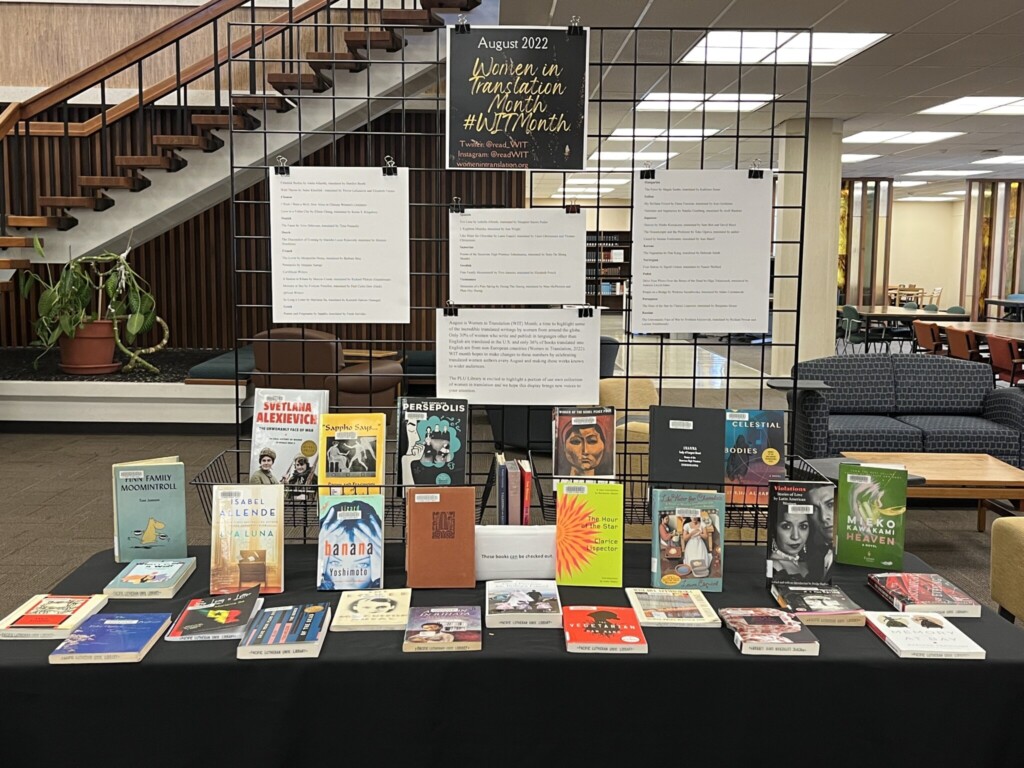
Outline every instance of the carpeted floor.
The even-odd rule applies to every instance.
[[[205,349],[165,349],[143,357],[160,371],[156,374],[137,366],[134,370],[87,377],[92,381],[173,382],[180,382],[184,380],[189,369],[197,364],[222,354],[225,350]],[[54,349],[41,355],[41,348],[28,347],[0,348],[0,380],[39,381],[80,381],[83,377],[63,373],[59,367],[59,351]],[[123,362],[126,358],[118,352],[116,359]]]

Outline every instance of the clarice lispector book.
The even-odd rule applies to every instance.
[[[284,489],[282,485],[215,485],[213,489],[210,588],[211,594],[229,594],[247,587],[259,586],[261,594],[281,593],[284,589]]]
[[[321,486],[338,486],[330,489],[331,493],[344,494],[349,493],[370,494],[379,493],[384,480],[385,460],[385,417],[384,413],[346,414],[324,414],[320,421],[319,444],[319,476]],[[322,494],[327,492],[321,487]]]
[[[176,456],[112,464],[114,520],[114,548],[115,562],[126,563],[136,559],[183,558],[187,556],[185,489],[184,464]]]
[[[558,523],[556,527],[556,580],[559,585],[622,587],[623,531],[623,486],[619,483],[590,483],[575,481],[556,481],[556,511]]]
[[[253,484],[285,484],[287,502],[312,501],[318,494],[317,460],[319,418],[328,408],[328,392],[323,390],[256,388],[254,396],[249,482]]]

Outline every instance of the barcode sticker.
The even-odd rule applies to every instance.
[[[120,480],[137,479],[143,479],[145,475],[144,470],[126,470],[117,472]]]
[[[356,433],[352,431],[337,431],[334,435],[335,439],[340,440],[352,440],[357,439]]]
[[[787,504],[787,513],[797,515],[809,515],[814,513],[814,506],[805,504]]]
[[[673,430],[692,430],[694,427],[693,421],[681,420],[669,420],[669,428]]]
[[[220,497],[229,499],[232,498],[240,498],[244,495],[242,491],[230,490],[221,490],[220,493]]]
[[[749,414],[745,412],[726,412],[726,421],[745,421],[749,420]]]
[[[140,622],[136,619],[105,619],[103,624],[112,625],[134,625]]]
[[[592,425],[596,424],[596,416],[579,416],[577,417],[572,417],[571,422],[574,425]]]
[[[429,494],[414,494],[414,498],[417,503],[436,503],[440,502],[441,498],[440,494],[436,493],[431,493]]]
[[[700,516],[700,510],[696,508],[675,508],[674,512],[678,516],[691,517],[695,517]]]
[[[871,476],[863,475],[849,474],[846,478],[848,482],[856,484],[866,484],[872,482]]]
[[[773,561],[767,559],[766,564],[766,577],[771,579],[773,575]],[[772,593],[774,594],[776,588],[772,587]]]
[[[566,495],[585,495],[588,491],[588,486],[584,484],[582,485],[563,485],[561,488],[562,493]]]

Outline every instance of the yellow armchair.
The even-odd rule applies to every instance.
[[[1017,616],[1024,616],[1024,517],[1001,517],[994,521],[991,528],[990,585],[992,600],[999,606],[999,614],[1011,621]]]
[[[626,511],[643,512],[647,497],[647,482],[649,467],[649,439],[650,435],[648,417],[650,405],[658,405],[659,397],[658,392],[651,379],[635,378],[609,378],[600,380],[599,401],[600,405],[616,407],[616,450],[617,472],[624,484],[624,498]]]

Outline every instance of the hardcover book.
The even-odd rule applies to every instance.
[[[100,663],[117,663],[138,662],[142,660],[170,624],[171,613],[138,613],[134,614],[100,614],[90,617],[66,638],[49,656],[49,664]]]
[[[780,480],[770,482],[767,523],[768,580],[789,583],[805,583],[828,584],[834,557],[834,504],[835,486],[829,482]]]
[[[405,630],[408,623],[412,589],[403,589],[348,591],[342,593],[336,612],[330,626],[330,631],[358,631]]]
[[[552,580],[498,580],[486,582],[486,605],[485,624],[487,628],[514,627],[557,628],[562,625],[561,607],[556,582]]]
[[[319,444],[319,474],[321,486],[338,486],[329,492],[341,494],[350,493],[372,494],[381,492],[380,487],[384,481],[385,459],[385,415],[381,413],[364,414],[324,414],[320,421]]]
[[[282,485],[214,485],[212,497],[212,516],[210,590],[211,594],[230,594],[248,587],[258,586],[262,594],[281,593],[284,589],[284,526],[283,521],[284,489]]]
[[[185,487],[184,465],[177,456],[172,456],[112,465],[114,520],[114,546],[115,562],[126,563],[136,559],[187,558]]]
[[[557,407],[553,409],[553,477],[589,477],[615,479],[615,408],[610,406],[575,407]]]
[[[838,626],[864,626],[864,610],[851,600],[840,587],[822,584],[786,584],[776,581],[771,588],[771,593],[782,609],[792,613],[805,625]]]
[[[985,659],[986,651],[950,622],[948,618],[934,613],[916,613],[878,612],[868,611],[866,615],[867,624],[900,658],[957,659]]]
[[[646,654],[648,650],[647,641],[635,611],[631,608],[603,606],[564,606],[563,611],[563,624],[567,651],[574,653],[627,653]]]
[[[868,583],[879,595],[899,611],[908,612],[925,612],[958,617],[981,617],[981,604],[954,584],[938,574],[932,573],[875,573],[868,576]]]
[[[556,511],[558,523],[556,527],[556,580],[559,585],[574,586],[622,587],[623,531],[623,486],[619,483],[592,483],[576,481],[556,481]]]
[[[401,397],[398,401],[399,424],[398,435],[398,449],[400,481],[404,486],[437,485],[465,485],[466,445],[469,412],[467,400],[457,399]]]
[[[383,586],[383,529],[384,497],[379,495],[320,496],[320,529],[316,586],[318,590],[343,590],[378,589]]]
[[[0,621],[0,639],[64,639],[83,622],[104,607],[108,600],[107,595],[92,595],[74,596],[50,594],[38,594],[28,600]]]
[[[124,599],[143,599],[172,598],[195,570],[196,566],[196,558],[191,557],[180,559],[158,560],[134,560],[103,589],[104,594],[111,598]]]
[[[768,503],[768,482],[785,479],[785,449],[784,412],[779,410],[727,410],[725,414],[725,480],[728,503],[752,505],[763,507]]]
[[[725,412],[719,409],[654,405],[650,407],[650,444],[649,475],[651,483],[661,483],[684,487],[691,485],[721,485],[725,471]]]
[[[779,609],[756,607],[752,608],[725,608],[718,610],[726,628],[733,632],[734,642],[741,653],[753,655],[768,655],[781,654],[815,656],[819,655],[819,644],[816,637],[799,621],[790,614]]]
[[[836,558],[839,563],[897,570],[902,567],[904,547],[904,522],[906,507],[907,472],[905,468],[874,465],[840,464],[836,526],[837,534]]]
[[[725,515],[725,498],[722,492],[652,489],[652,586],[719,592],[723,590],[724,554],[722,525]]]
[[[253,616],[262,606],[263,600],[256,589],[249,589],[232,594],[207,598],[195,598],[190,601],[166,634],[165,639],[169,641],[193,641],[240,640]]]
[[[686,627],[697,628],[717,628],[721,626],[721,621],[700,590],[691,590],[636,588],[625,588],[628,599],[642,626]]]
[[[471,588],[475,586],[475,533],[476,497],[474,488],[437,486],[431,489],[411,488],[406,490],[407,544],[407,586],[417,588]]]
[[[254,398],[249,482],[253,484],[284,484],[286,502],[314,502],[318,492],[317,458],[318,454],[318,429],[320,416],[328,411],[328,392],[323,390],[256,388]]]
[[[479,651],[482,647],[481,611],[479,606],[454,606],[450,607],[411,607],[402,650],[407,652]]]
[[[319,656],[331,619],[331,607],[328,602],[275,607],[262,609],[254,616],[237,648],[235,656],[239,659],[252,659],[272,657],[301,658],[314,658]]]

